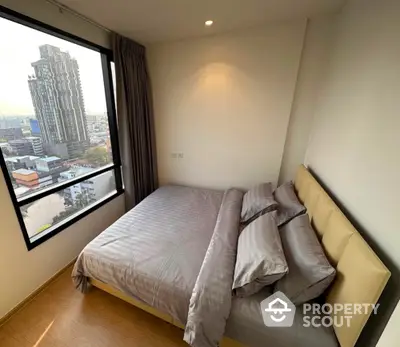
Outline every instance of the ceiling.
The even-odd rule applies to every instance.
[[[281,21],[299,18],[312,17],[339,11],[347,0],[58,0],[58,2],[68,7],[94,21],[116,32],[143,43],[148,43],[160,41],[181,39],[190,37],[203,36],[256,25],[272,21]],[[210,19],[214,21],[214,25],[209,28],[204,27],[204,22]]]

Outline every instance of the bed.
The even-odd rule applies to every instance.
[[[236,244],[239,230],[239,217],[243,193],[234,189],[222,191],[176,186],[166,186],[157,190],[87,245],[78,258],[72,274],[74,282],[81,291],[85,292],[93,285],[185,330],[185,339],[195,346],[213,345],[217,338],[225,334],[221,343],[222,347],[257,346],[286,347],[291,346],[333,346],[350,347],[354,346],[372,310],[352,316],[350,327],[318,328],[305,328],[302,324],[301,310],[297,310],[294,324],[290,329],[266,328],[261,317],[260,302],[271,294],[268,288],[248,298],[232,298],[231,291]],[[306,206],[309,218],[331,263],[336,268],[337,277],[326,294],[326,303],[376,303],[390,276],[389,271],[305,167],[300,166],[294,182],[299,200]],[[369,289],[360,292],[359,288]]]

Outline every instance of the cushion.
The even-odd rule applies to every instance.
[[[265,214],[252,222],[244,228],[239,237],[234,277],[233,288],[237,296],[244,297],[249,296],[257,292],[265,286],[272,284],[285,275],[288,269],[278,229],[274,220],[270,214]]]
[[[305,205],[307,209],[307,214],[310,214],[312,212],[311,224],[316,233],[320,240],[322,236],[325,232],[330,218],[335,209],[337,209],[335,205],[332,200],[326,192],[321,189],[319,193],[315,203],[311,210]],[[310,198],[312,198],[312,190],[311,185],[309,189],[310,194]]]
[[[334,213],[332,213],[327,223],[327,225],[323,234],[321,242],[328,259],[332,265],[336,267],[352,235],[356,234],[357,232],[348,219],[344,215],[340,210],[336,209]]]
[[[289,268],[288,274],[281,279],[275,286],[275,291],[281,291],[296,305],[302,304],[320,296],[328,287],[334,279],[336,271],[330,264],[324,253],[323,249],[314,231],[311,226],[307,215],[301,215],[292,220],[280,229],[280,233],[285,254]]]
[[[363,303],[376,304],[390,276],[390,272],[371,249],[364,239],[356,232],[351,236],[337,265],[337,278],[327,294],[326,302],[330,304],[356,304]],[[352,315],[350,319],[350,325],[344,324],[340,326],[334,326],[335,333],[339,341],[341,346],[354,346],[372,311],[372,306],[370,305],[365,315],[363,311]],[[338,319],[347,314],[343,310],[337,314]]]
[[[283,225],[287,223],[294,218],[299,215],[305,213],[306,209],[304,205],[301,204],[296,195],[292,182],[286,182],[278,187],[275,191],[273,195],[275,200],[278,204],[278,208],[273,214],[275,220],[278,226],[278,227]]]
[[[275,210],[278,206],[277,202],[273,199],[272,183],[264,183],[254,187],[250,190],[244,195],[242,208],[241,215],[241,223],[249,223],[265,213]]]
[[[318,233],[327,256],[330,261],[336,268],[336,275],[335,279],[326,292],[326,302],[330,304],[356,304],[363,303],[376,304],[391,275],[391,273],[339,209],[333,201],[328,204],[326,200],[321,205],[321,187],[317,181],[302,164],[298,170],[295,181],[295,186],[300,200],[310,206],[315,205],[306,201],[308,200],[317,201],[312,219],[314,228]],[[366,313],[363,309],[350,318],[350,324],[336,325],[333,328],[339,344],[344,347],[354,347],[371,313],[371,305]],[[339,320],[347,315],[344,310],[335,314]],[[319,195],[318,201],[314,198]]]

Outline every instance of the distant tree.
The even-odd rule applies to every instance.
[[[69,209],[64,211],[63,211],[59,213],[59,214],[54,217],[53,218],[53,224],[55,224],[63,220],[68,217],[68,216],[72,214],[73,213],[70,213]]]
[[[77,194],[74,201],[73,206],[68,207],[67,209],[61,212],[53,218],[53,224],[59,223],[60,222],[65,219],[84,208],[89,205],[90,202],[88,197],[87,196],[80,193],[81,194]]]
[[[110,157],[105,147],[94,147],[96,148],[91,148],[87,150],[84,156],[84,159],[94,166],[98,167],[103,166],[109,163],[110,161]]]
[[[60,222],[76,212],[79,211],[79,208],[78,208],[74,206],[70,207],[64,211],[60,212],[59,214],[54,217],[53,218],[53,224]]]
[[[74,207],[78,209],[81,209],[85,207],[89,204],[89,200],[87,196],[80,193],[78,194],[77,195],[75,199],[74,206]]]

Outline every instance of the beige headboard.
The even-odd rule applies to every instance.
[[[390,276],[390,272],[349,221],[308,170],[302,165],[298,170],[295,180],[295,186],[299,199],[307,208],[307,212],[329,259],[336,268],[337,276],[327,295],[327,302],[331,304],[337,303],[346,304],[344,303],[360,304],[365,303],[376,304]],[[335,327],[335,332],[341,347],[353,347],[357,340],[371,313],[371,308],[368,313],[354,315],[350,322],[350,327]]]

